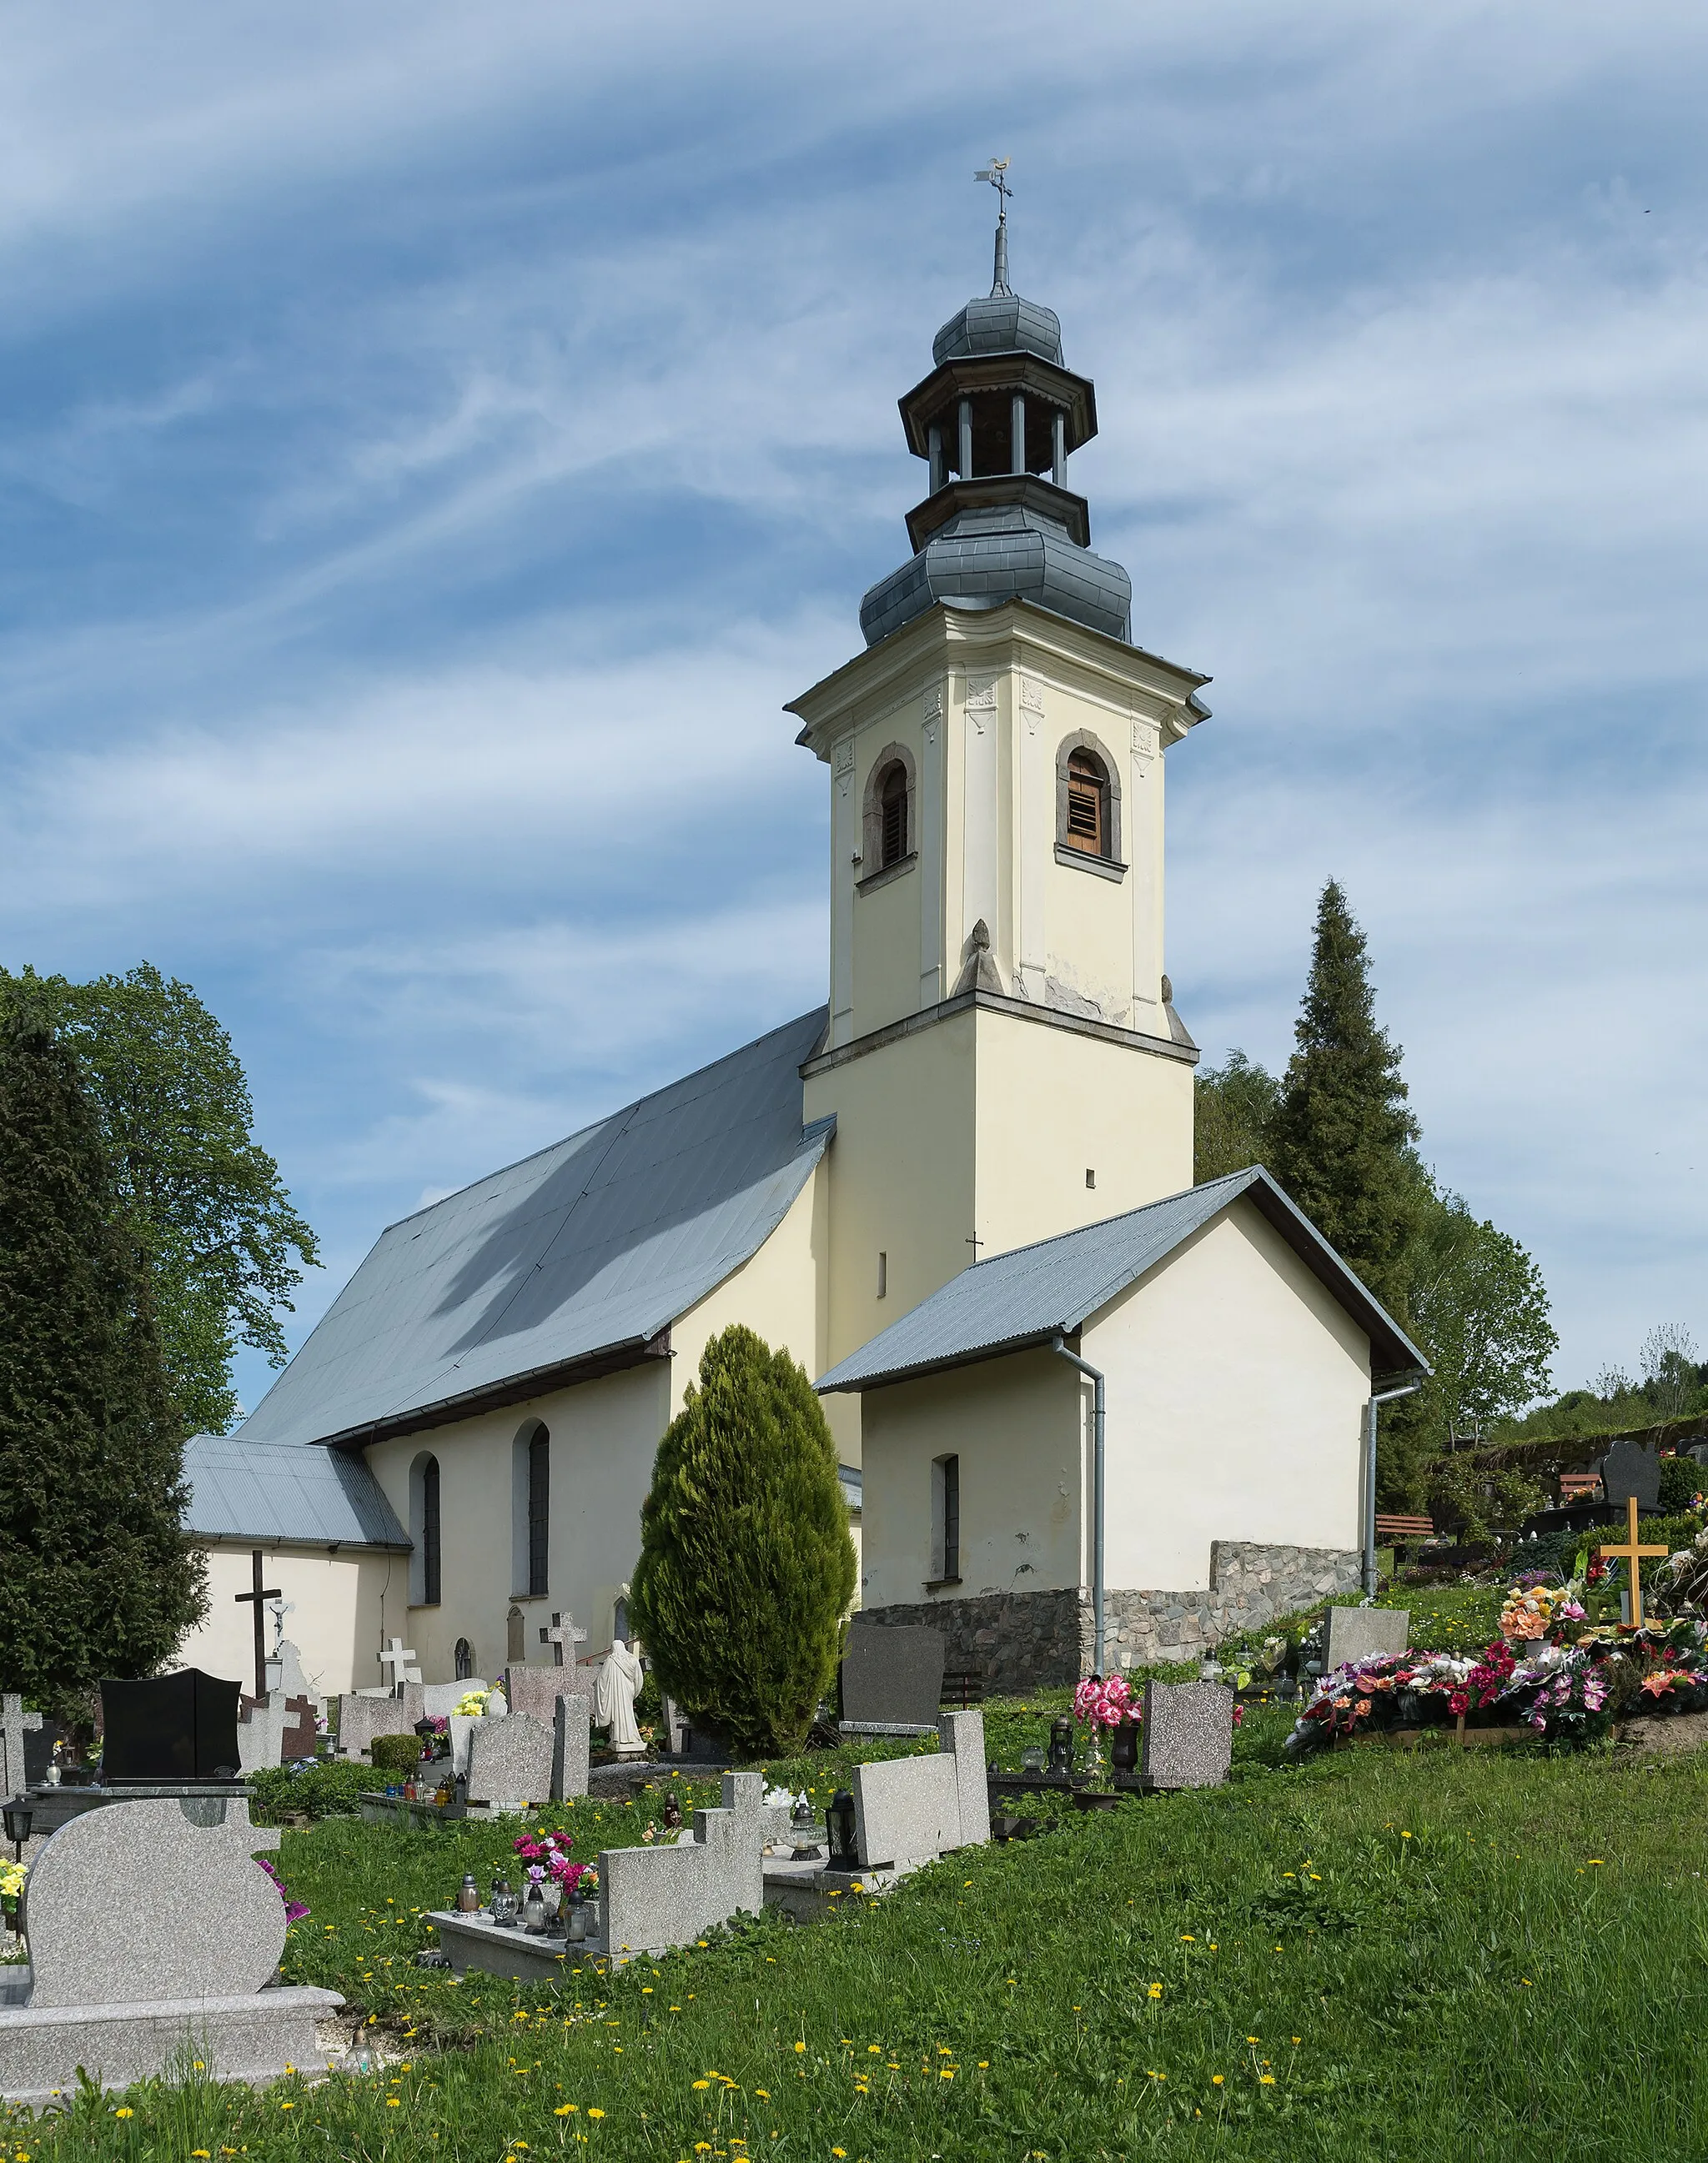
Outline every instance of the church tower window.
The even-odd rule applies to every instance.
[[[883,776],[879,792],[880,817],[881,868],[887,868],[907,855],[908,825],[908,790],[906,770],[898,762],[892,765]]]
[[[1101,762],[1092,752],[1082,749],[1072,752],[1068,762],[1066,830],[1062,837],[1065,845],[1083,853],[1105,858],[1108,856],[1108,779]]]
[[[878,752],[869,771],[864,793],[864,812],[859,869],[862,883],[910,867],[918,846],[915,760],[905,745],[892,742]]]

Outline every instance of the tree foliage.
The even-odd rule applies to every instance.
[[[631,1615],[665,1690],[689,1712],[722,1731],[736,1748],[758,1755],[798,1747],[835,1673],[842,1621],[855,1593],[856,1561],[831,1437],[806,1374],[785,1350],[773,1352],[754,1332],[736,1324],[708,1343],[682,1411],[664,1433],[642,1520],[642,1551],[631,1589]]]
[[[1237,1048],[1231,1050],[1221,1068],[1199,1067],[1194,1081],[1194,1178],[1199,1184],[1268,1160],[1270,1133],[1281,1096],[1280,1084],[1265,1068]]]
[[[100,1679],[152,1673],[206,1608],[202,1567],[181,1541],[183,1429],[165,1369],[152,1307],[150,1278],[113,1186],[97,1115],[71,1051],[55,1035],[47,1001],[26,996],[0,1008],[0,1684],[68,1710]]]
[[[1453,1449],[1483,1439],[1494,1422],[1516,1413],[1548,1390],[1559,1338],[1551,1322],[1549,1299],[1538,1267],[1520,1244],[1488,1222],[1477,1220],[1459,1195],[1431,1193],[1407,1260],[1407,1301],[1412,1328],[1428,1354],[1434,1372],[1422,1396],[1446,1446]]]
[[[286,1356],[278,1313],[318,1254],[313,1233],[291,1203],[273,1159],[252,1139],[252,1105],[244,1074],[228,1035],[191,987],[144,963],[125,974],[75,985],[60,977],[0,977],[0,991],[28,992],[75,1055],[97,1108],[116,1192],[150,1270],[159,1332],[174,1392],[190,1427],[223,1432],[239,1412],[229,1375],[238,1344],[264,1350],[276,1367]]]
[[[1330,879],[1320,897],[1309,977],[1296,1031],[1297,1044],[1270,1129],[1270,1168],[1287,1193],[1374,1293],[1399,1316],[1404,1314],[1404,1256],[1422,1213],[1422,1181],[1413,1148],[1419,1133],[1400,1071],[1401,1052],[1376,1023],[1366,943],[1337,882]]]

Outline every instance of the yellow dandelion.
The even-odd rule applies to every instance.
[[[1220,2086],[1224,2084],[1225,2077],[1218,2073],[1212,2077],[1213,2085]]]
[[[606,2114],[602,2108],[596,2107],[590,2107],[587,2113],[589,2118],[601,2118]]]
[[[134,2115],[134,2110],[130,2107],[120,2106],[114,2111],[114,2115],[120,2118],[128,2118]]]
[[[804,2040],[797,2040],[793,2046],[796,2054],[804,2054],[807,2047]]]

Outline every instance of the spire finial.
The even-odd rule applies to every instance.
[[[992,158],[988,167],[975,173],[975,181],[992,184],[999,195],[999,217],[995,235],[993,280],[990,296],[1012,297],[1012,290],[1009,283],[1006,223],[1006,205],[1013,192],[1005,181],[1009,160]]]

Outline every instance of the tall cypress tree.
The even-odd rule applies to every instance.
[[[1418,1223],[1428,1187],[1413,1150],[1419,1131],[1400,1071],[1401,1052],[1375,1021],[1366,943],[1337,881],[1329,880],[1319,900],[1312,966],[1296,1033],[1297,1048],[1290,1062],[1270,1134],[1270,1168],[1297,1205],[1379,1298],[1402,1316],[1406,1307],[1404,1251]]]
[[[205,1610],[204,1569],[182,1542],[182,1427],[165,1379],[146,1270],[126,1223],[76,1063],[36,1001],[14,996],[0,1010],[0,1684],[70,1712],[102,1677],[134,1677],[156,1670]]]
[[[689,1711],[721,1730],[737,1747],[757,1755],[797,1747],[834,1675],[842,1619],[855,1593],[856,1562],[832,1442],[821,1406],[804,1372],[786,1350],[772,1351],[753,1331],[734,1324],[705,1347],[698,1379],[659,1445],[652,1490],[642,1512],[642,1553],[632,1588],[630,1612],[664,1689]]]

